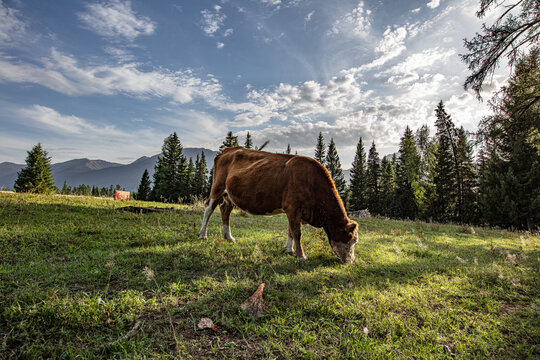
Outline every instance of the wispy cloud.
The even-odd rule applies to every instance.
[[[84,27],[110,40],[123,40],[134,41],[139,35],[152,35],[155,31],[155,23],[148,17],[139,15],[132,10],[130,1],[114,0],[100,3],[91,3],[86,5],[86,11],[76,14]]]
[[[342,16],[334,22],[328,33],[330,35],[336,35],[341,34],[346,36],[351,35],[359,37],[367,37],[371,29],[371,10],[367,9],[364,9],[364,3],[362,0],[352,11]]]
[[[49,139],[49,143],[55,146],[51,148],[44,144],[55,161],[61,161],[70,159],[74,156],[89,156],[109,159],[116,161],[128,159],[133,160],[138,157],[155,153],[159,151],[159,147],[154,139],[162,140],[166,134],[147,128],[141,128],[134,124],[129,131],[125,131],[114,125],[101,124],[73,115],[65,115],[49,107],[40,105],[33,106],[10,110],[18,115],[22,125],[41,130],[39,134],[26,135],[27,140],[44,142],[43,138]]]
[[[215,4],[213,11],[211,10],[205,9],[201,11],[202,17],[202,23],[201,27],[204,32],[208,36],[213,36],[220,28],[223,24],[227,16],[221,12],[221,6]]]
[[[168,98],[178,103],[187,103],[192,101],[196,98],[215,98],[220,96],[221,86],[215,78],[211,77],[205,80],[196,76],[189,70],[172,71],[161,69],[146,72],[138,69],[137,64],[129,63],[118,65],[81,66],[75,58],[53,49],[50,56],[42,60],[42,64],[38,65],[27,63],[16,62],[11,59],[0,54],[0,79],[7,81],[19,83],[34,83],[68,95],[79,95],[100,94],[104,95],[121,94],[144,97]]]
[[[0,45],[6,45],[10,43],[13,39],[13,35],[19,34],[25,30],[26,26],[24,22],[19,18],[18,13],[16,9],[6,7],[1,0],[0,1]]]
[[[311,21],[313,16],[315,12],[315,10],[314,10],[310,12],[305,16],[304,21],[304,26],[308,26],[306,25]]]

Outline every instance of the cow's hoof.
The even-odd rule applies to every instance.
[[[286,250],[286,254],[289,255],[294,256],[294,251],[290,250]]]
[[[307,257],[305,255],[301,257],[298,257],[298,260],[301,261],[307,261]]]
[[[226,240],[232,243],[236,243],[236,242],[235,238],[231,237],[225,237],[225,241]]]
[[[207,235],[203,234],[199,234],[199,239],[206,240],[208,239]]]

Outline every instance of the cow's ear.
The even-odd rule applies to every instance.
[[[356,229],[357,231],[358,224],[356,222],[352,221],[347,225],[347,228],[348,232],[353,233]]]

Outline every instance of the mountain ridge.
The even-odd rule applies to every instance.
[[[83,184],[101,187],[108,187],[111,185],[119,185],[129,191],[136,191],[143,173],[146,168],[152,178],[154,171],[154,167],[160,154],[149,156],[143,156],[127,164],[116,163],[98,159],[92,160],[87,158],[75,159],[52,164],[51,168],[56,187],[61,188],[65,181],[68,186],[77,186]],[[0,165],[0,188],[8,188],[12,189],[18,172],[27,165],[8,162],[2,162]],[[183,148],[183,154],[187,159],[192,158],[195,162],[196,156],[204,152],[208,169],[212,168],[214,159],[218,151],[202,148]]]

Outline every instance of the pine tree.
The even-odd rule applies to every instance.
[[[460,222],[470,224],[478,221],[477,196],[477,190],[478,186],[477,173],[473,158],[473,152],[472,145],[469,143],[465,129],[462,127],[457,130],[457,146],[456,150],[459,167],[458,171],[461,175],[462,183],[461,187],[462,195],[461,207],[458,212]]]
[[[50,193],[54,191],[54,183],[51,172],[50,156],[49,158],[47,153],[42,147],[40,142],[29,151],[26,160],[26,168],[21,169],[18,173],[18,176],[14,184],[14,190],[18,192],[45,193]]]
[[[207,171],[208,173],[204,152],[201,152],[201,157],[197,156],[194,181],[194,186],[193,195],[200,199],[204,198],[206,196],[207,180]]]
[[[209,197],[212,188],[213,182],[214,167],[212,165],[212,167],[209,172],[208,182],[207,183],[207,188],[206,186],[204,197]]]
[[[332,138],[328,147],[328,151],[326,157],[325,165],[331,176],[335,184],[337,190],[342,199],[345,199],[347,189],[346,188],[346,184],[335,144]]]
[[[65,194],[63,195],[69,194],[69,191],[66,180],[65,179],[61,190],[61,194]]]
[[[186,188],[187,190],[185,195],[184,196],[184,201],[190,203],[193,201],[195,186],[195,166],[193,162],[192,158],[189,158],[188,167],[187,165],[186,172]]]
[[[396,207],[396,217],[403,218],[415,219],[418,215],[419,208],[424,196],[423,189],[420,183],[420,157],[418,154],[413,134],[410,128],[407,125],[404,135],[401,139],[396,171],[396,195],[395,199]]]
[[[244,146],[247,149],[252,149],[253,147],[253,143],[252,138],[249,132],[247,132],[246,138]],[[232,133],[231,134],[232,136]]]
[[[291,148],[289,143],[287,146],[286,152],[284,153],[288,154],[291,154]]]
[[[394,215],[393,211],[394,207],[395,187],[396,187],[395,180],[395,172],[391,162],[385,157],[384,157],[381,164],[382,170],[380,190],[380,206],[381,210],[380,213],[385,216],[390,217]]]
[[[437,141],[436,160],[434,181],[435,189],[435,197],[432,208],[433,216],[436,220],[443,221],[447,221],[458,220],[458,212],[461,206],[460,195],[462,182],[458,172],[458,166],[456,154],[456,142],[455,127],[450,117],[445,110],[443,102],[440,101],[435,111],[436,115]]]
[[[540,49],[535,49],[527,56],[520,59],[515,67],[515,71],[509,80],[508,85],[503,87],[496,98],[491,101],[494,115],[484,118],[480,124],[479,131],[484,144],[484,153],[488,156],[481,168],[480,185],[480,207],[484,220],[492,225],[517,228],[534,229],[540,227],[540,101]]]
[[[420,182],[425,191],[425,198],[424,205],[420,211],[420,217],[426,219],[433,218],[432,213],[434,209],[435,189],[435,181],[434,183],[436,160],[437,142],[436,138],[431,138],[429,127],[424,124],[415,132],[415,139],[419,155],[420,155]]]
[[[139,186],[137,192],[137,199],[140,200],[145,201],[149,200],[151,189],[150,179],[148,170],[146,169],[145,169],[142,175]]]
[[[187,196],[188,192],[187,173],[187,162],[185,157],[182,153],[183,147],[175,132],[165,139],[162,148],[162,152],[155,167],[154,178],[154,187],[152,191],[152,198],[157,201],[176,202]]]
[[[460,56],[467,65],[472,74],[466,80],[464,85],[465,89],[472,88],[479,95],[485,80],[493,74],[501,59],[505,56],[509,61],[510,68],[518,62],[523,50],[530,48],[534,49],[538,47],[540,35],[540,5],[538,0],[525,0],[513,1],[509,4],[502,4],[506,1],[488,0],[480,0],[480,10],[475,14],[481,18],[491,9],[499,8],[501,14],[490,27],[483,23],[482,33],[476,33],[475,37],[470,40],[465,39],[464,44],[470,53]],[[532,97],[531,102],[540,104],[540,97]]]
[[[315,150],[314,159],[323,164],[325,163],[326,152],[326,148],[324,143],[324,139],[322,133],[323,132],[320,132],[317,140],[317,144]]]
[[[225,148],[239,146],[238,139],[238,137],[233,135],[232,131],[229,131],[227,134],[225,139],[219,149],[219,152],[222,152]]]
[[[378,153],[376,148],[374,140],[369,151],[366,174],[367,182],[366,192],[367,198],[368,208],[371,214],[380,214],[380,190],[381,172],[380,161]]]
[[[349,209],[354,211],[366,209],[367,208],[366,193],[366,156],[361,136],[357,145],[354,161],[352,165],[350,184],[350,192]]]

